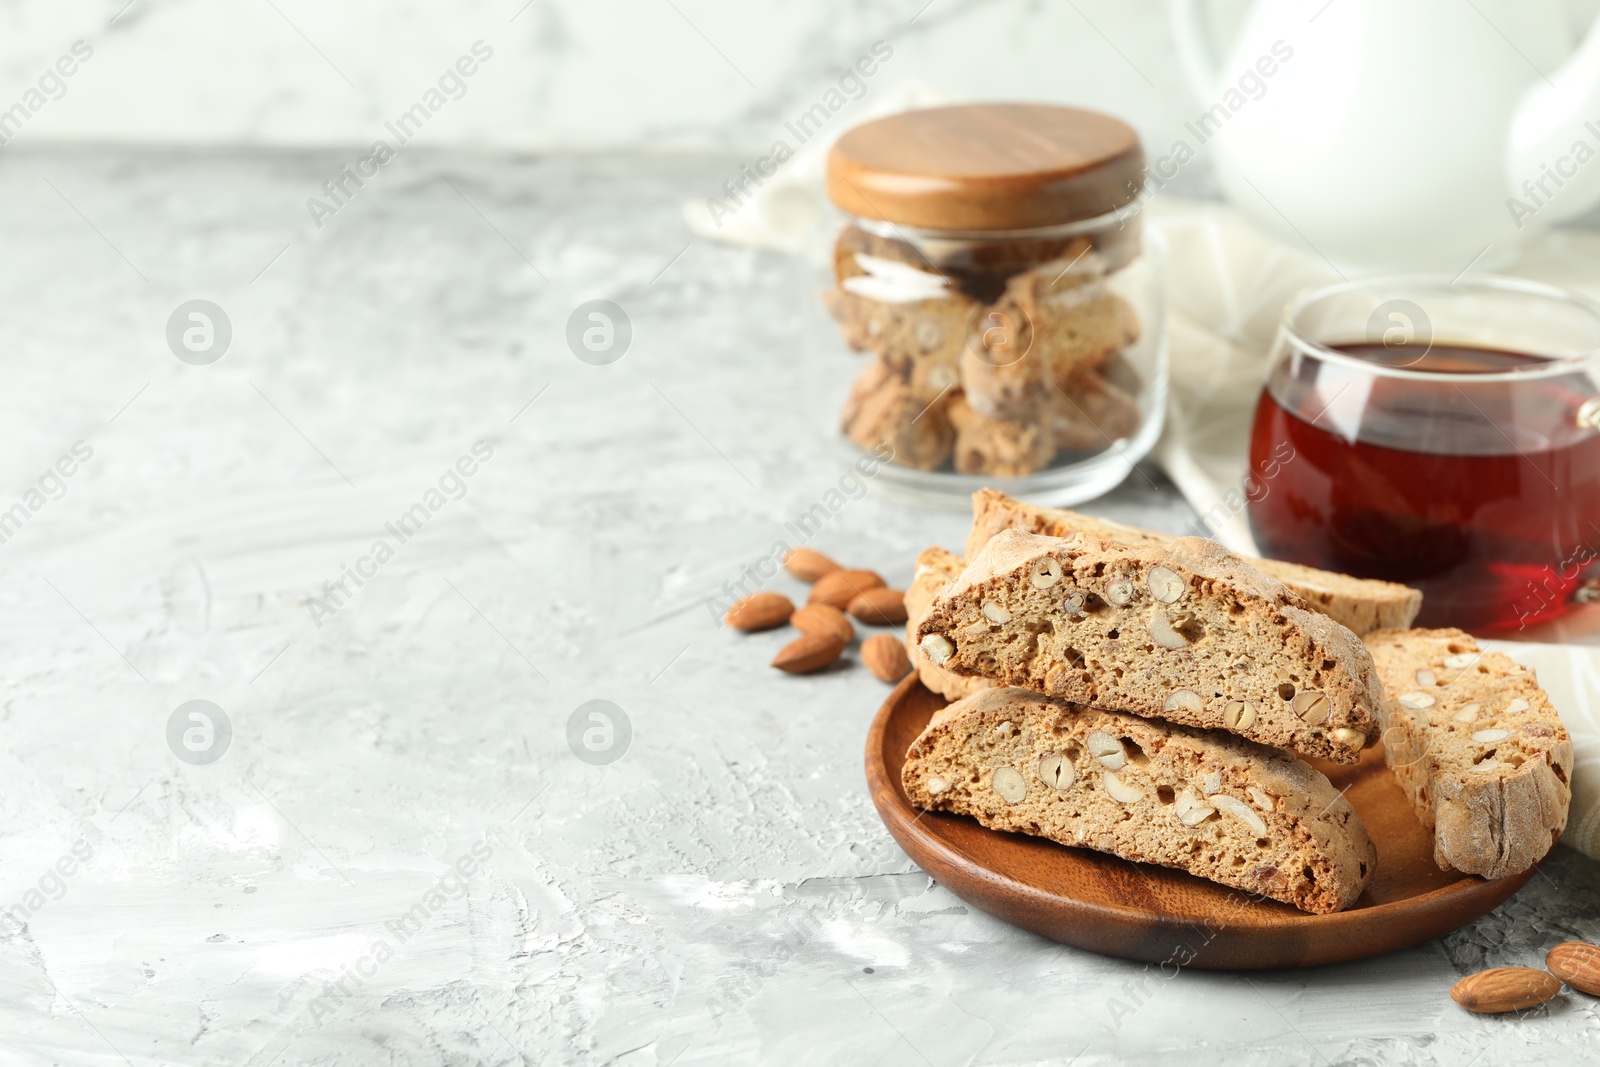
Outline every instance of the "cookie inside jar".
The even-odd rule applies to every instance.
[[[841,413],[841,432],[862,449],[914,470],[996,478],[1021,478],[1114,451],[1131,466],[1127,445],[1152,425],[1165,384],[1160,265],[1149,255],[1140,217],[1144,187],[1143,153],[1133,129],[1108,115],[1057,106],[1006,104],[937,108],[891,116],[852,129],[834,146],[828,161],[829,196],[849,217],[834,243],[833,284],[823,299],[847,346],[865,357]]]

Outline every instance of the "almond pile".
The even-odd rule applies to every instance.
[[[881,576],[869,570],[846,568],[824,555],[809,548],[798,548],[787,553],[783,564],[791,575],[812,585],[806,605],[797,609],[789,598],[775,591],[762,591],[736,602],[724,617],[731,627],[749,633],[789,624],[801,635],[779,651],[771,666],[795,674],[815,672],[835,662],[856,635],[851,618],[868,625],[903,626],[907,618],[903,591],[890,588]],[[899,682],[912,668],[900,639],[887,633],[869,636],[861,643],[861,661],[877,678],[890,683]]]
[[[1546,970],[1522,967],[1493,968],[1462,978],[1451,990],[1452,999],[1470,1011],[1489,1014],[1526,1010],[1545,1003],[1559,993],[1563,984],[1591,996],[1600,996],[1600,947],[1586,942],[1565,942],[1551,949],[1546,958]]]

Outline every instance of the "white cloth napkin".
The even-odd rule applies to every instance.
[[[1241,493],[1250,418],[1264,377],[1266,360],[1285,304],[1298,290],[1338,280],[1334,270],[1311,250],[1297,250],[1255,230],[1225,204],[1156,195],[1150,204],[1149,222],[1162,228],[1171,249],[1170,294],[1171,384],[1167,424],[1155,456],[1219,541],[1240,552],[1254,553]],[[917,82],[906,82],[870,98],[826,137],[813,138],[732,213],[714,216],[706,201],[683,205],[684,220],[699,236],[731,244],[824,256],[832,238],[825,225],[824,167],[829,146],[848,127],[879,115],[947,102],[939,93]],[[1507,639],[1481,642],[1536,670],[1573,737],[1576,753],[1572,806],[1563,843],[1600,859],[1600,606],[1592,606]],[[1559,230],[1534,242],[1511,272],[1600,297],[1600,234]]]

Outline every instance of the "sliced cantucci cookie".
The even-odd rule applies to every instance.
[[[1133,547],[1080,534],[1064,540],[1006,530],[993,537],[960,577],[938,594],[917,628],[918,649],[932,662],[957,674],[981,676],[1076,702],[1236,733],[1257,742],[1350,765],[1379,733],[1380,690],[1370,654],[1355,635],[1326,616],[1309,611],[1300,598],[1212,540],[1180,537],[1167,544]]]
[[[1303,598],[1312,609],[1329,616],[1359,635],[1383,629],[1408,627],[1421,609],[1422,592],[1402,584],[1374,579],[1364,579],[1280,560],[1251,558],[1250,563],[1280,581]]]
[[[915,668],[923,685],[931,691],[953,701],[984,689],[995,687],[996,683],[984,678],[957,675],[931,662],[917,645],[916,628],[937,594],[946,584],[958,577],[965,568],[965,562],[960,556],[938,547],[929,547],[918,556],[913,579],[905,593],[904,600],[908,616],[905,642],[908,658]]]
[[[1471,636],[1456,629],[1388,630],[1366,636],[1385,690],[1385,754],[1422,824],[1435,832],[1435,860],[1440,867],[1497,879],[1527,870],[1552,850],[1567,822],[1574,752],[1570,736],[1532,671],[1497,653],[1482,652]]]
[[[997,533],[1007,529],[1053,537],[1069,537],[1076,533],[1085,533],[1101,539],[1115,541],[1130,545],[1156,545],[1169,543],[1173,536],[1065,509],[1030,504],[1016,500],[997,490],[985,488],[977,491],[972,496],[973,522],[964,547],[967,559],[974,559]]]
[[[1359,635],[1382,629],[1409,627],[1421,607],[1422,592],[1397,583],[1359,578],[1283,561],[1249,558],[1250,565],[1276,579],[1303,598],[1311,608],[1334,619]],[[965,547],[967,559],[974,559],[991,537],[1002,530],[1013,529],[1055,537],[1068,537],[1077,532],[1130,545],[1159,545],[1172,543],[1174,536],[1066,510],[1025,504],[989,488],[973,495],[974,522]]]
[[[1038,399],[1041,405],[1027,417],[999,419],[983,416],[972,407],[966,394],[957,392],[949,397],[946,412],[955,436],[952,455],[953,465],[958,472],[1003,477],[1019,477],[1047,467],[1056,453],[1051,420],[1046,416],[1042,394]]]
[[[1326,777],[1306,763],[1234,737],[1078,706],[1021,689],[1005,688],[976,693],[939,712],[908,750],[901,781],[908,798],[918,808],[969,815],[988,828],[1036,834],[1069,846],[1092,848],[1134,861],[1162,864],[1318,914],[1342,910],[1357,900],[1376,866],[1376,851],[1359,817]]]
[[[949,458],[955,437],[947,415],[948,402],[941,398],[928,403],[915,397],[905,383],[881,359],[873,358],[861,371],[845,403],[841,417],[841,428],[848,437],[866,451],[885,454],[898,464],[920,470],[935,470]]]
[[[1138,373],[1121,354],[1113,354],[1104,363],[1081,368],[1074,373],[1064,386],[1052,390],[1049,407],[1054,444],[1057,450],[1096,451],[1111,447],[1112,443],[1132,436],[1140,427],[1139,391],[1141,383]]]
[[[836,288],[824,294],[824,304],[838,323],[846,343],[855,350],[874,352],[914,398],[926,406],[959,385],[958,363],[981,305],[958,289],[950,275],[906,242],[872,236],[855,227],[846,227],[835,249]]]
[[[1002,311],[1013,307],[1027,323],[1031,346],[1046,354],[1049,377],[1057,389],[1069,390],[1072,377],[1082,369],[1100,363],[1115,352],[1135,344],[1142,330],[1136,309],[1102,281],[1107,264],[1096,253],[1070,260],[1058,260],[1019,274],[1008,281],[1005,295],[995,306]]]

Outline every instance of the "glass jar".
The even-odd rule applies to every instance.
[[[1166,395],[1165,248],[1158,233],[1142,229],[1143,157],[1132,129],[1110,117],[1067,108],[1026,105],[973,105],[906,113],[857,127],[840,139],[829,158],[829,196],[850,215],[837,238],[834,261],[835,287],[823,297],[848,346],[868,357],[845,398],[839,423],[842,451],[850,462],[869,452],[883,461],[876,480],[920,501],[964,506],[972,491],[988,485],[1034,501],[1071,505],[1104,493],[1124,479],[1160,434]]]

